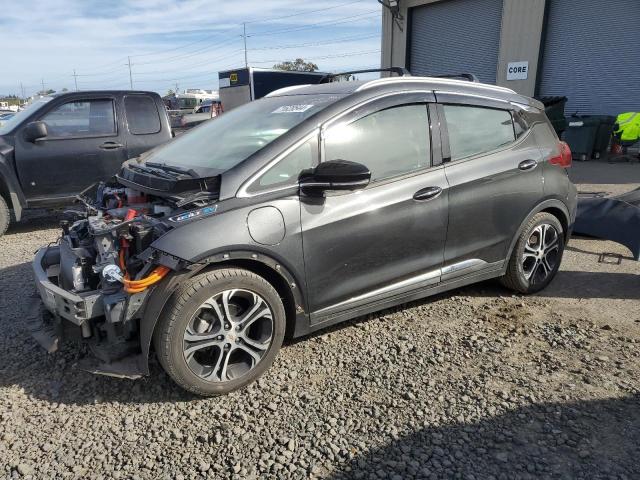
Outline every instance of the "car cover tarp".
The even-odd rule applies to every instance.
[[[579,234],[613,241],[628,247],[631,251],[635,260],[640,260],[640,188],[615,197],[593,197],[579,198],[577,214],[573,232]]]

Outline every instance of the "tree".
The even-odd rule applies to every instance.
[[[175,93],[173,89],[168,89],[168,90],[165,96],[171,96],[175,95]]]
[[[309,62],[305,62],[303,58],[298,58],[293,61],[285,61],[281,63],[276,64],[272,67],[275,69],[291,71],[312,72],[317,71],[318,67],[315,63]]]
[[[62,88],[62,90],[60,91],[64,92],[68,92],[68,89],[66,88]]]

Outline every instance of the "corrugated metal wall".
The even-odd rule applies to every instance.
[[[598,114],[616,115],[627,111],[640,111],[640,0],[548,0],[548,18],[538,90],[539,95],[563,95],[569,97],[565,113]]]
[[[495,83],[499,50],[503,0],[444,0],[435,3],[413,8],[410,13],[411,21],[409,35],[409,69],[415,75],[434,75],[467,72],[476,74],[483,83]]]

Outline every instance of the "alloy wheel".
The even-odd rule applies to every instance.
[[[522,260],[523,271],[526,279],[532,284],[537,284],[545,281],[552,273],[555,269],[559,260],[560,250],[560,237],[558,231],[553,225],[544,223],[535,227],[532,231],[525,245]]]
[[[272,342],[274,330],[273,312],[264,298],[254,292],[242,289],[224,290],[211,297],[200,305],[185,328],[183,340],[183,350],[184,358],[190,370],[196,375],[209,382],[225,382],[238,379],[254,369],[266,354]]]

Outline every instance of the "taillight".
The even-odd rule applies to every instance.
[[[560,141],[559,144],[560,154],[550,158],[549,163],[560,166],[564,168],[569,168],[572,164],[572,154],[569,146],[565,141]]]

